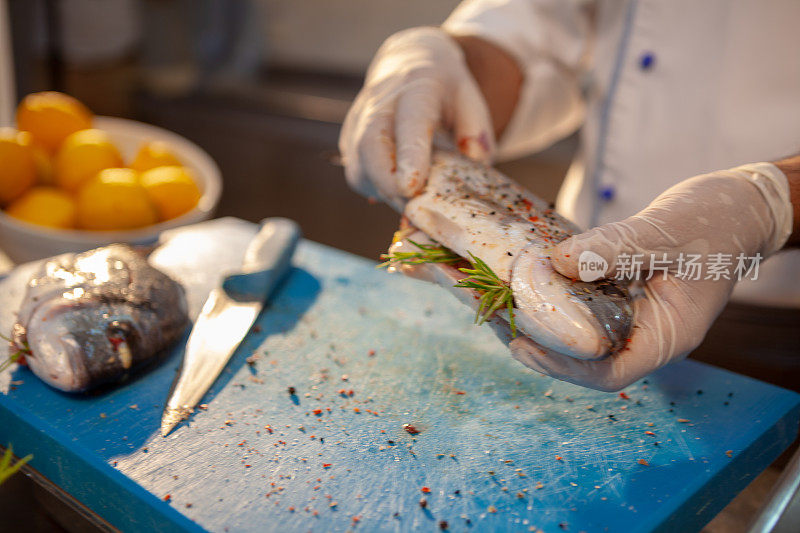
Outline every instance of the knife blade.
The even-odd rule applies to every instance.
[[[176,425],[188,417],[217,378],[253,324],[272,292],[289,271],[291,258],[301,235],[299,227],[295,222],[284,218],[270,218],[264,220],[258,233],[249,244],[244,257],[241,271],[227,275],[220,284],[211,291],[194,325],[187,342],[183,362],[170,390],[169,397],[162,416],[161,427],[162,436],[166,437]]]

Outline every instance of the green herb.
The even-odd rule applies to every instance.
[[[509,320],[512,336],[516,338],[516,328],[513,307],[514,303],[512,290],[510,286],[496,275],[485,262],[470,253],[470,261],[472,268],[458,268],[462,272],[469,276],[461,280],[454,286],[472,289],[481,293],[480,303],[475,320],[476,324],[481,324],[491,317],[494,312],[503,307],[508,308]]]
[[[462,258],[449,249],[438,244],[420,244],[410,239],[407,241],[419,249],[417,251],[403,252],[393,252],[389,254],[382,254],[379,258],[385,261],[376,267],[378,268],[393,266],[400,264],[407,264],[414,265],[428,263],[456,263],[462,260]]]
[[[458,268],[461,272],[469,275],[465,278],[460,280],[454,287],[467,288],[477,291],[481,295],[479,308],[476,314],[475,322],[480,325],[490,318],[494,312],[503,307],[508,308],[509,320],[512,336],[516,338],[516,328],[513,307],[514,303],[512,291],[509,285],[497,276],[485,262],[469,253],[471,268]],[[438,244],[419,244],[413,241],[408,241],[419,249],[413,252],[395,252],[380,256],[386,261],[377,266],[380,268],[400,264],[446,263],[455,263],[465,260],[451,250]]]
[[[15,352],[7,357],[5,361],[0,362],[0,372],[4,371],[13,364],[19,361],[20,358],[27,353],[29,354],[30,350],[27,341],[23,343],[24,349],[19,349]],[[0,339],[6,340],[10,343],[15,344],[13,340],[8,337],[4,335],[0,334]]]
[[[1,484],[12,475],[18,471],[22,466],[34,457],[30,454],[19,460],[15,464],[11,465],[11,461],[13,456],[13,449],[11,444],[9,444],[4,454],[0,459],[0,484]]]

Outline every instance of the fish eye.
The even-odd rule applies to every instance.
[[[129,345],[133,342],[135,335],[134,327],[130,321],[124,320],[112,320],[107,324],[105,333],[107,338],[116,349],[123,341]]]

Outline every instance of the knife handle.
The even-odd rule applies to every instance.
[[[296,246],[301,236],[301,232],[297,223],[289,219],[278,217],[271,217],[263,220],[257,234],[250,243],[246,251],[243,262],[243,272],[245,273],[268,270],[282,271],[287,269]]]
[[[227,276],[222,280],[222,288],[229,297],[236,301],[265,301],[279,282],[285,277],[289,270],[292,255],[301,236],[299,226],[293,221],[283,218],[270,218],[263,221],[258,233],[251,241],[245,253],[241,271]]]

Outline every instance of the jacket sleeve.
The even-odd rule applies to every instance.
[[[590,45],[590,27],[587,3],[576,0],[465,0],[453,11],[442,27],[451,34],[483,38],[504,49],[517,60],[524,76],[523,86],[512,118],[498,143],[497,158],[508,159],[540,150],[572,133],[582,124],[586,112],[581,87],[581,67]]]

